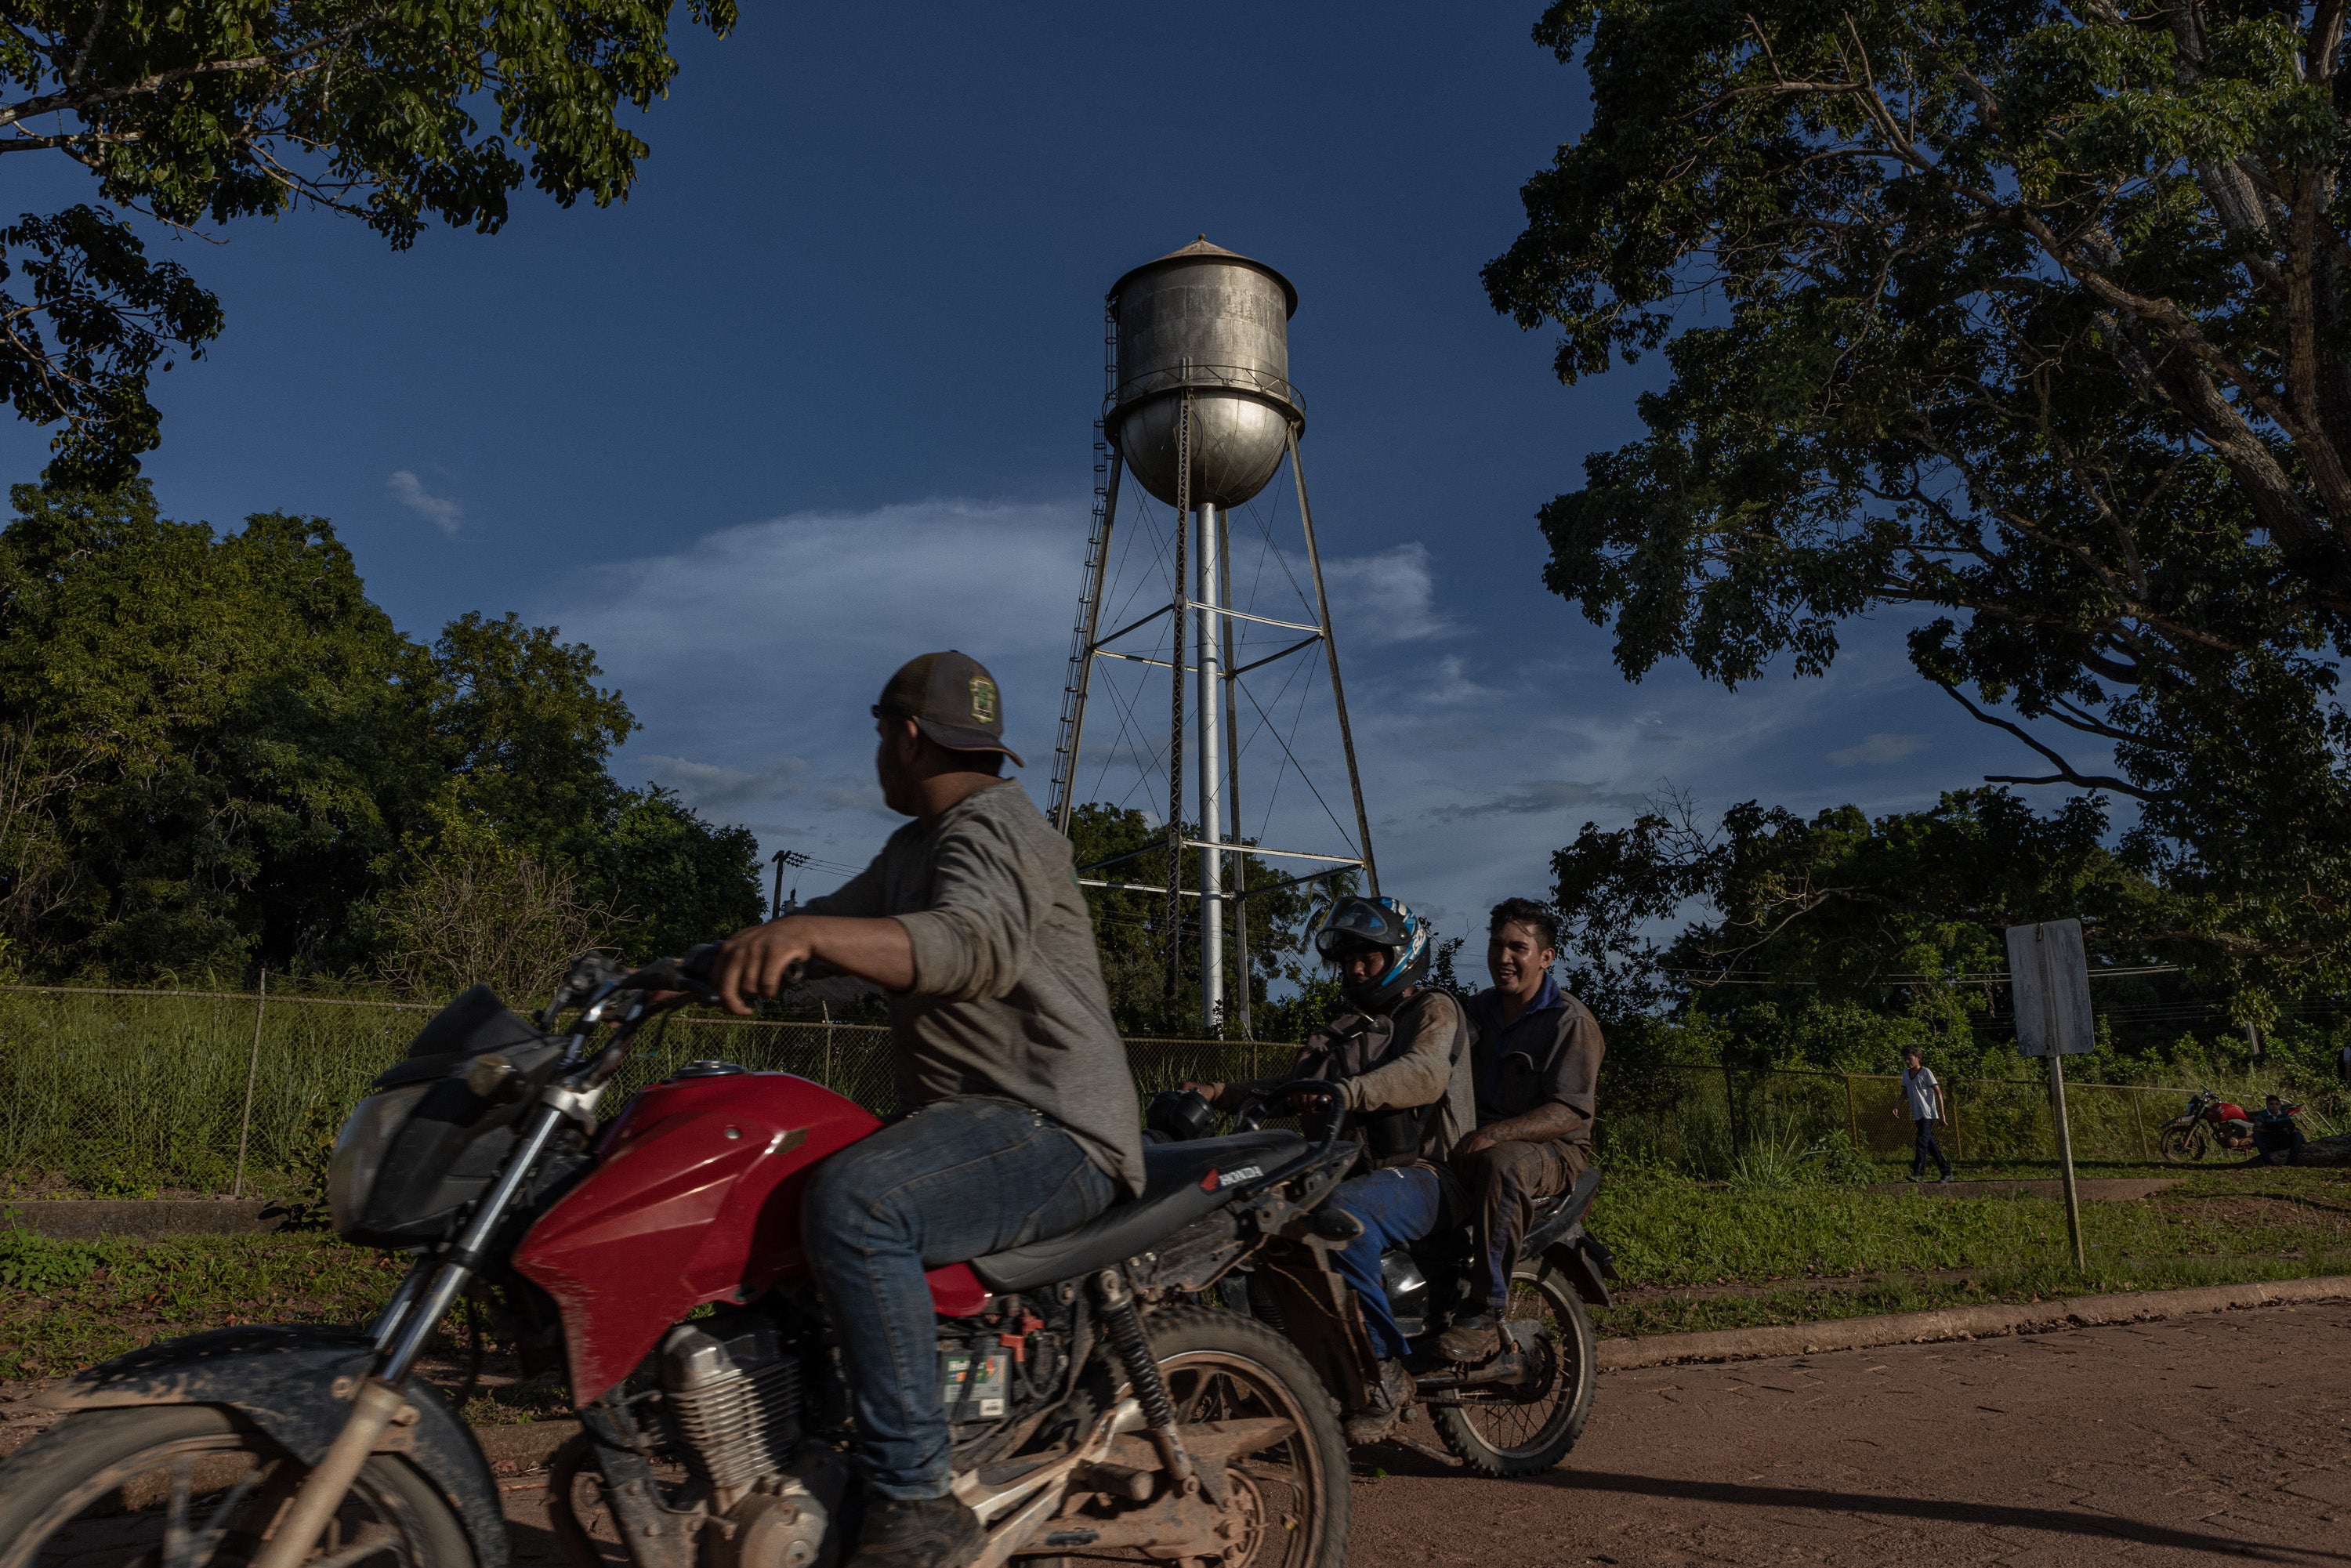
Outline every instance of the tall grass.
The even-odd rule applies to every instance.
[[[0,988],[0,1191],[149,1197],[161,1192],[227,1193],[235,1179],[241,1131],[246,1141],[245,1191],[258,1197],[287,1197],[313,1186],[331,1134],[378,1072],[401,1057],[431,1008],[319,998]],[[1769,1187],[1843,1151],[1890,1159],[1907,1154],[1910,1126],[1894,1114],[1899,1088],[1893,1077],[1795,1072],[1735,1073],[1689,1068],[1669,1109],[1639,1116],[1618,1116],[1604,1104],[1601,1126],[1606,1161],[1668,1166],[1692,1176]],[[884,1030],[873,1027],[737,1020],[687,1013],[661,1024],[625,1070],[608,1105],[695,1059],[708,1057],[805,1075],[884,1113],[896,1104]],[[1946,1149],[1969,1162],[2047,1159],[2053,1151],[2045,1091],[2033,1081],[1947,1080],[1959,1124]],[[2136,1161],[2154,1156],[2159,1126],[2179,1109],[2185,1092],[2080,1084],[2068,1094],[2077,1157],[2089,1161]],[[1188,1078],[1225,1080],[1274,1073],[1287,1066],[1294,1047],[1273,1043],[1137,1040],[1127,1041],[1130,1065],[1144,1095]]]
[[[324,1153],[345,1115],[380,1072],[402,1057],[433,1008],[322,998],[0,988],[0,1190],[140,1197],[169,1192],[228,1193],[235,1180],[241,1128],[246,1133],[245,1192],[280,1198],[314,1188]],[[608,1112],[638,1088],[700,1058],[725,1059],[755,1070],[798,1072],[885,1113],[896,1105],[884,1029],[862,1026],[731,1019],[676,1015],[649,1031],[606,1099]],[[1190,1078],[1233,1079],[1278,1070],[1292,1048],[1244,1042],[1130,1040],[1129,1061],[1144,1094]],[[249,1128],[245,1121],[249,1069],[252,1097]]]

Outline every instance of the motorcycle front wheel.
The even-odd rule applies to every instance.
[[[1230,1568],[1345,1568],[1349,1536],[1352,1480],[1336,1406],[1300,1351],[1269,1327],[1225,1310],[1183,1306],[1161,1309],[1147,1320],[1150,1341],[1180,1425],[1275,1417],[1290,1423],[1291,1433],[1280,1442],[1236,1458],[1226,1473],[1234,1540],[1222,1560]]]
[[[129,1568],[238,1568],[250,1562],[308,1470],[263,1435],[215,1406],[164,1406],[98,1410],[70,1416],[0,1464],[0,1568],[61,1568],[118,1563]],[[425,1476],[394,1454],[371,1457],[307,1561],[343,1568],[476,1568],[477,1558],[459,1519]]]
[[[2188,1126],[2167,1126],[2161,1136],[2161,1152],[2166,1161],[2202,1160],[2210,1148],[2204,1126],[2200,1123]]]
[[[1513,1478],[1554,1468],[1574,1446],[1590,1416],[1596,1383],[1596,1337],[1582,1299],[1558,1269],[1543,1269],[1539,1272],[1522,1271],[1513,1279],[1508,1322],[1537,1325],[1532,1344],[1523,1352],[1531,1364],[1519,1383],[1474,1385],[1428,1410],[1443,1444],[1469,1469],[1487,1476]]]

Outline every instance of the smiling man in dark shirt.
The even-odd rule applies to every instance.
[[[1452,1150],[1451,1164],[1471,1197],[1487,1312],[1460,1319],[1437,1341],[1441,1353],[1456,1362],[1480,1363],[1499,1352],[1498,1325],[1508,1313],[1510,1281],[1522,1238],[1538,1205],[1565,1192],[1590,1163],[1597,1076],[1605,1047],[1591,1011],[1558,986],[1550,970],[1556,958],[1557,922],[1549,908],[1515,897],[1495,906],[1489,919],[1489,969],[1495,985],[1468,1002],[1478,1126]]]

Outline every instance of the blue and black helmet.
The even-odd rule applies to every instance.
[[[1374,897],[1352,896],[1338,901],[1317,928],[1313,940],[1322,960],[1336,965],[1348,950],[1366,946],[1389,950],[1390,961],[1377,978],[1362,985],[1343,982],[1342,994],[1353,1005],[1368,1010],[1384,1007],[1426,977],[1431,959],[1431,930],[1428,923],[1395,897],[1384,895]]]

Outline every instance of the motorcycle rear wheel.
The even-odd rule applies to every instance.
[[[2162,1134],[2160,1146],[2163,1156],[2167,1161],[2200,1160],[2206,1156],[2210,1146],[2204,1127],[2199,1124],[2189,1127],[2167,1127]]]
[[[116,1563],[174,1568],[240,1568],[250,1560],[307,1470],[268,1438],[214,1406],[167,1406],[104,1409],[76,1415],[30,1442],[0,1466],[0,1568],[57,1568],[66,1563]],[[460,1521],[430,1480],[397,1455],[377,1455],[369,1460],[309,1561],[337,1560],[343,1568],[476,1568],[476,1555]]]
[[[1553,1468],[1572,1450],[1589,1419],[1596,1391],[1596,1337],[1582,1299],[1559,1270],[1544,1268],[1540,1272],[1522,1270],[1512,1280],[1510,1322],[1537,1321],[1539,1327],[1533,1345],[1525,1352],[1533,1364],[1522,1384],[1474,1386],[1461,1391],[1456,1403],[1431,1405],[1429,1415],[1443,1444],[1469,1469],[1487,1476],[1517,1478]]]

